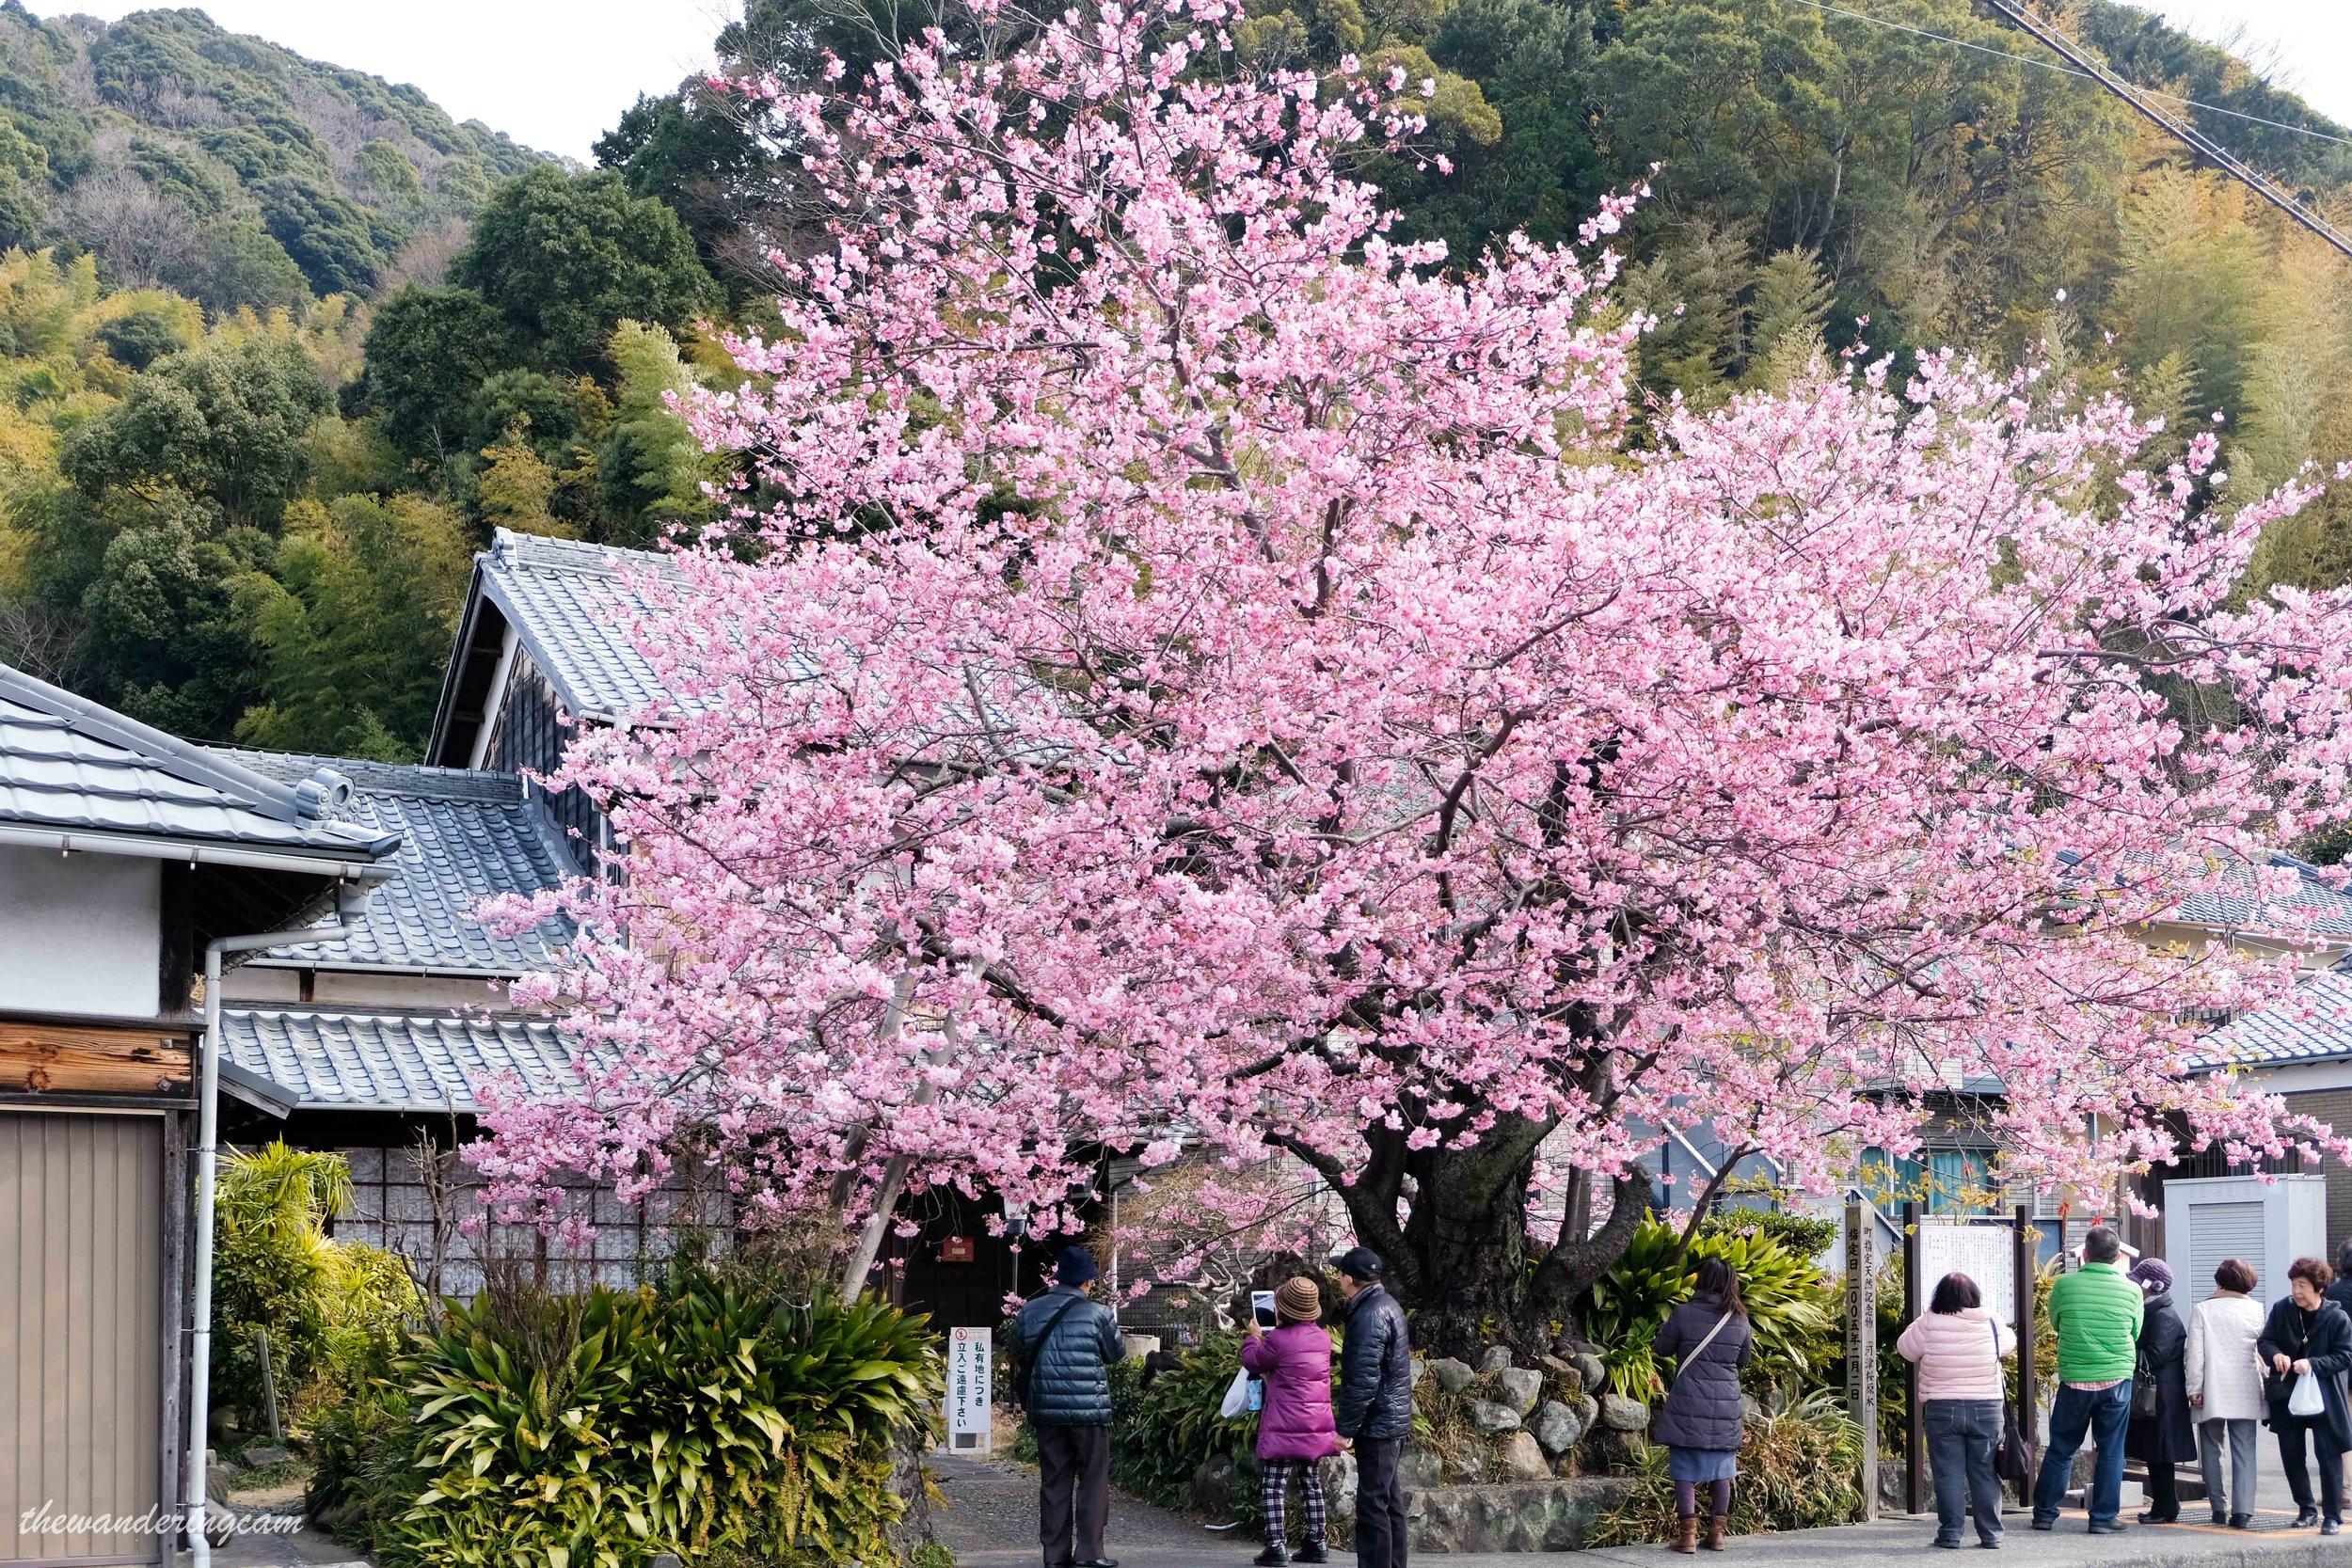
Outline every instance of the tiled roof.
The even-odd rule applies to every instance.
[[[2299,983],[2292,992],[2262,1009],[2243,1015],[2213,1031],[2200,1042],[2197,1065],[2206,1068],[2232,1066],[2267,1066],[2352,1059],[2352,973],[2340,965],[2315,973]]]
[[[494,936],[473,912],[486,897],[504,893],[531,894],[558,886],[570,876],[568,858],[538,804],[527,799],[518,775],[260,752],[216,752],[276,779],[299,780],[324,765],[350,778],[355,789],[338,817],[369,829],[397,832],[402,843],[390,862],[391,879],[373,897],[355,933],[345,941],[271,950],[266,958],[326,967],[514,975],[552,967],[551,949],[569,934],[562,923],[550,922],[517,937]]]
[[[2271,856],[2273,865],[2297,874],[2294,886],[2285,892],[2266,892],[2257,887],[2253,867],[2233,864],[2219,872],[2221,887],[2195,892],[2185,896],[2169,917],[2183,923],[2248,933],[2352,939],[2352,892],[2331,885],[2321,869],[2281,852]]]
[[[632,638],[632,621],[649,609],[635,584],[650,577],[675,578],[675,566],[661,555],[516,532],[499,529],[491,549],[476,558],[482,592],[501,609],[524,648],[573,715],[605,722],[659,709],[667,697]]]
[[[72,835],[91,850],[164,843],[295,858],[369,863],[396,847],[397,835],[372,825],[329,819],[311,803],[318,790],[296,791],[297,781],[275,779],[0,665],[0,829]]]
[[[224,1007],[222,1035],[229,1062],[277,1085],[297,1109],[472,1114],[484,1086],[510,1079],[536,1097],[576,1095],[581,1085],[556,1027],[546,1020],[376,1010]]]

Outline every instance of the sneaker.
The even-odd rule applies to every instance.
[[[2037,1531],[2047,1532],[2054,1529],[2056,1522],[2056,1515],[2046,1517],[2036,1514],[2031,1521],[2030,1528]]]
[[[1938,1537],[1931,1540],[1931,1546],[1937,1549],[1956,1550],[1960,1548],[1961,1543],[1957,1538],[1947,1539]]]
[[[2103,1534],[2118,1534],[2125,1532],[2128,1528],[2121,1519],[2106,1521],[2091,1520],[2088,1527],[2088,1533],[2096,1535]]]
[[[1303,1544],[1300,1550],[1292,1557],[1292,1562],[1299,1564],[1323,1564],[1328,1561],[1325,1543],[1318,1541],[1309,1541]]]
[[[1291,1559],[1285,1544],[1280,1542],[1274,1542],[1266,1545],[1264,1549],[1252,1560],[1253,1568],[1281,1568],[1290,1562]]]

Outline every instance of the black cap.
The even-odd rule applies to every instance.
[[[1384,1265],[1379,1254],[1359,1244],[1332,1258],[1331,1262],[1339,1272],[1358,1280],[1367,1282],[1377,1281],[1382,1276]]]

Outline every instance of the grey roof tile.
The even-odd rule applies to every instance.
[[[483,592],[500,607],[533,661],[575,716],[606,721],[646,714],[662,706],[668,698],[631,636],[631,621],[650,609],[637,585],[650,577],[676,578],[675,565],[662,555],[502,531],[496,532],[492,549],[478,557]]]
[[[401,835],[389,879],[373,897],[354,935],[343,941],[272,950],[267,958],[326,967],[515,975],[553,967],[553,949],[569,935],[566,925],[553,920],[516,937],[494,935],[474,914],[485,900],[499,894],[532,894],[560,886],[570,876],[569,860],[537,802],[527,798],[516,774],[409,766],[263,752],[218,752],[260,773],[285,780],[301,779],[325,765],[345,775],[355,785],[351,800],[338,815],[356,825]]]
[[[299,801],[292,781],[266,777],[205,749],[147,726],[5,666],[0,666],[0,823],[20,827],[365,861],[393,849],[397,835],[367,823],[331,820],[312,815]]]
[[[2292,992],[2264,1008],[2242,1015],[2212,1031],[2200,1041],[2196,1066],[2210,1069],[2233,1066],[2260,1067],[2352,1059],[2352,972],[2340,964],[2307,976]]]
[[[365,1009],[225,1007],[221,1019],[226,1060],[276,1085],[298,1109],[473,1114],[484,1087],[501,1082],[516,1084],[536,1098],[576,1095],[583,1086],[555,1024],[543,1019]]]
[[[2268,935],[2352,938],[2352,891],[2332,885],[2328,872],[2283,853],[2273,853],[2272,864],[2296,872],[2296,884],[2284,894],[2265,893],[2256,886],[2254,868],[2234,864],[2220,871],[2221,886],[2187,894],[2174,911],[2171,918],[2188,924]]]

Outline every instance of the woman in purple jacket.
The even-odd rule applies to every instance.
[[[1276,1291],[1277,1327],[1268,1334],[1251,1317],[1241,1358],[1245,1368],[1265,1383],[1256,1447],[1262,1468],[1267,1546],[1253,1561],[1262,1568],[1292,1562],[1326,1563],[1326,1504],[1317,1467],[1319,1460],[1340,1451],[1332,1407],[1331,1341],[1320,1323],[1320,1295],[1314,1280],[1302,1276],[1288,1280]],[[1287,1551],[1284,1510],[1289,1481],[1295,1474],[1302,1484],[1306,1513],[1304,1544],[1295,1559]]]

